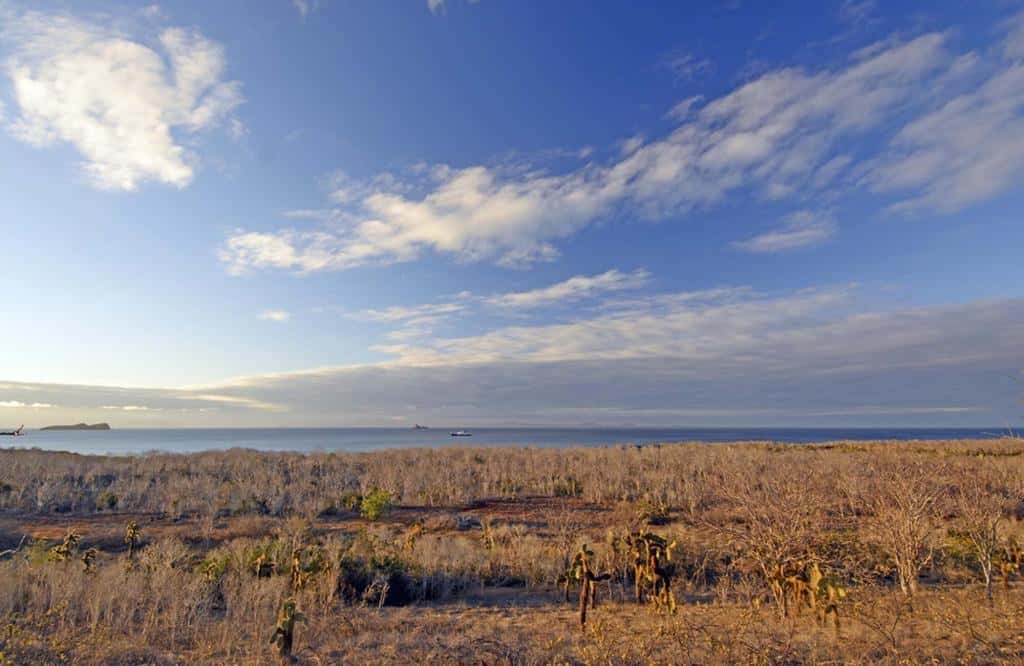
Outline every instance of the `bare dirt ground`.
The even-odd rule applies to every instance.
[[[259,537],[273,532],[285,519],[265,516],[222,517],[210,520],[195,516],[170,517],[166,514],[112,511],[100,513],[70,513],[64,514],[17,512],[0,513],[0,550],[15,547],[24,536],[34,540],[58,541],[72,529],[83,535],[83,545],[109,552],[121,552],[124,548],[124,525],[130,521],[136,521],[150,540],[171,536],[197,547],[212,547],[229,540],[246,536]],[[384,519],[372,522],[360,517],[357,511],[350,511],[338,516],[320,516],[312,522],[316,533],[354,532],[367,527],[389,527],[403,530],[419,524],[425,533],[443,534],[460,531],[459,520],[476,519],[465,524],[477,529],[484,520],[497,525],[520,525],[542,537],[550,536],[552,516],[571,521],[582,528],[594,530],[612,527],[616,514],[611,508],[575,498],[526,497],[513,500],[480,500],[460,506],[438,507],[394,506]]]

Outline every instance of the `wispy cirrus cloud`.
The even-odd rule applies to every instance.
[[[911,193],[891,206],[896,211],[936,210],[942,212],[956,211],[973,202],[985,199],[1007,189],[1024,175],[1024,62],[1017,61],[994,71],[979,85],[950,99],[940,107],[909,122],[893,138],[891,151],[874,162],[866,179],[874,191],[885,193]],[[967,60],[968,67],[982,66]]]
[[[301,19],[304,20],[310,15],[320,9],[321,4],[321,0],[292,0],[292,4],[294,8],[298,13]]]
[[[380,309],[370,309],[354,312],[349,315],[351,318],[365,321],[389,323],[399,322],[417,319],[424,317],[431,317],[452,314],[465,310],[465,305],[458,303],[448,303],[426,304],[408,307],[402,306],[396,306]]]
[[[394,306],[377,309],[369,309],[346,313],[347,317],[354,320],[388,325],[396,327],[385,334],[385,338],[392,341],[402,341],[426,336],[432,333],[437,325],[453,317],[462,315],[470,308],[471,304],[468,293],[448,302],[423,304],[412,306]]]
[[[436,14],[442,14],[446,12],[448,4],[447,5],[448,0],[426,0],[426,4],[431,13]],[[478,4],[480,0],[465,0],[470,4]]]
[[[389,341],[402,343],[412,340],[424,338],[434,333],[440,325],[457,318],[486,315],[502,317],[520,317],[534,310],[596,298],[641,288],[650,282],[650,275],[643,267],[627,272],[613,267],[603,273],[591,276],[575,276],[554,284],[524,291],[496,293],[485,296],[464,291],[442,301],[412,305],[397,305],[343,312],[347,319],[392,327],[384,336]],[[317,307],[317,311],[336,309],[331,307]]]
[[[812,70],[792,68],[770,70],[717,99],[690,98],[670,114],[677,124],[668,135],[647,141],[637,138],[617,158],[604,162],[588,159],[565,172],[483,165],[415,167],[406,173],[391,173],[364,181],[348,179],[331,194],[334,222],[313,227],[260,232],[239,230],[221,248],[220,257],[231,273],[264,268],[311,272],[415,260],[427,253],[515,266],[557,259],[559,241],[598,221],[616,217],[656,219],[684,217],[696,210],[709,210],[737,193],[780,202],[798,202],[798,210],[846,191],[865,191],[889,198],[893,210],[957,210],[1007,189],[1021,165],[1019,103],[1024,87],[1019,65],[994,52],[955,54],[948,33],[933,32],[905,41],[888,40],[856,52],[840,68]],[[822,239],[835,230],[821,223],[810,229],[785,229],[750,246],[776,246]],[[984,172],[1005,165],[1000,175],[982,182]],[[1012,31],[1003,37],[1007,48],[1015,42]]]
[[[67,14],[0,12],[0,47],[3,57],[3,71],[9,82],[16,112],[7,129],[18,140],[40,147],[63,143],[72,145],[83,158],[83,170],[90,183],[102,189],[133,190],[146,180],[182,188],[193,179],[198,158],[182,139],[225,123],[234,134],[245,128],[230,113],[243,102],[240,82],[224,78],[227,63],[223,47],[194,29],[162,26],[153,40],[142,36],[150,31],[128,21],[114,21],[107,17],[82,18]],[[143,12],[149,20],[162,20],[162,16]]]
[[[650,280],[650,273],[642,268],[628,273],[614,268],[603,273],[591,276],[579,275],[558,283],[537,289],[493,295],[484,299],[487,304],[503,308],[523,309],[565,304],[582,299],[606,293],[637,289],[647,284]]]
[[[677,83],[687,83],[710,71],[713,67],[711,61],[688,53],[673,52],[662,60],[662,65],[672,73]]]
[[[1004,57],[1013,60],[1017,60],[1024,59],[1024,10],[1009,18],[1003,25],[1005,32],[1005,37],[1003,41],[1003,51]]]
[[[833,237],[838,229],[838,223],[830,212],[797,211],[787,216],[780,228],[754,236],[748,239],[735,242],[734,247],[743,251],[754,253],[778,253],[818,245]]]
[[[259,318],[263,320],[281,323],[288,322],[291,318],[291,313],[283,310],[265,310],[260,313]]]
[[[787,330],[797,321],[824,312],[845,302],[846,289],[809,290],[780,298],[747,293],[746,297],[736,298],[741,291],[723,289],[704,292],[702,297],[694,298],[692,293],[655,295],[637,298],[590,317],[581,317],[562,323],[501,327],[480,335],[433,339],[418,345],[378,345],[374,349],[394,355],[399,362],[409,365],[429,365],[454,363],[535,362],[560,362],[570,360],[607,360],[641,358],[711,359],[749,345],[751,337],[768,338],[774,328]]]
[[[396,326],[384,336],[389,340],[400,341],[423,337],[433,332],[438,325],[452,318],[481,313],[481,306],[487,306],[491,312],[499,315],[512,312],[521,313],[542,308],[571,304],[584,299],[599,297],[614,293],[638,289],[650,282],[650,273],[643,268],[628,272],[611,269],[596,275],[578,275],[553,284],[526,291],[498,293],[481,296],[465,291],[446,301],[408,306],[400,305],[383,308],[361,310],[345,314],[352,320]]]
[[[838,11],[840,20],[852,24],[858,25],[863,24],[871,20],[877,6],[876,0],[841,0]]]

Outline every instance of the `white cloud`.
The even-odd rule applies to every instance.
[[[464,313],[469,305],[465,302],[449,302],[445,303],[425,304],[415,306],[396,306],[380,309],[369,309],[347,314],[349,318],[361,321],[398,325],[396,329],[390,331],[384,336],[390,341],[401,341],[422,337],[431,334],[437,325],[451,317]]]
[[[368,309],[344,313],[347,318],[358,321],[395,326],[384,335],[389,342],[402,342],[425,337],[433,333],[439,325],[453,318],[481,313],[480,306],[484,305],[497,308],[488,314],[508,315],[514,313],[519,314],[530,309],[547,307],[612,293],[640,288],[649,282],[650,276],[644,268],[628,272],[612,269],[604,273],[591,276],[576,276],[560,282],[528,291],[499,293],[484,297],[464,290],[447,301],[407,306],[402,305],[376,309]],[[317,308],[316,311],[329,311],[337,308]]]
[[[827,198],[858,184],[900,196],[902,203],[949,211],[1009,187],[1019,158],[1018,101],[1024,90],[1020,66],[989,62],[986,68],[964,68],[965,59],[949,52],[946,33],[929,33],[905,42],[884,42],[861,52],[839,69],[814,72],[792,68],[771,71],[715,100],[687,100],[671,114],[679,124],[668,136],[629,146],[632,151],[606,164],[590,163],[565,172],[480,165],[457,168],[446,165],[419,166],[406,175],[385,174],[369,181],[345,180],[333,193],[333,220],[313,229],[291,228],[267,232],[237,231],[222,247],[219,255],[231,273],[253,268],[275,268],[306,272],[413,260],[430,251],[466,261],[490,260],[503,265],[523,265],[558,257],[558,241],[595,222],[628,211],[627,217],[662,219],[712,207],[741,191],[773,200]],[[823,223],[809,229],[786,229],[760,241],[771,246],[823,241],[834,229]],[[983,73],[978,89],[962,101],[956,98],[972,71]],[[896,175],[882,183],[882,176],[862,177],[871,163]],[[982,182],[982,174],[1005,165],[1008,170]],[[872,141],[849,141],[870,134]]]
[[[402,306],[394,306],[382,309],[371,309],[350,313],[351,318],[365,321],[391,323],[442,315],[454,314],[465,310],[465,305],[458,303],[439,303],[437,304],[426,304],[408,307]]]
[[[426,0],[427,7],[433,14],[443,14],[447,8],[447,0]],[[470,4],[477,4],[480,0],[466,0]]]
[[[788,216],[783,226],[779,229],[760,234],[746,240],[735,242],[734,247],[747,252],[758,253],[772,253],[786,251],[820,244],[831,238],[838,231],[838,225],[831,213],[808,211],[797,211]]]
[[[167,16],[160,5],[154,3],[143,8],[138,12],[144,17],[152,21],[162,20]]]
[[[107,410],[116,410],[130,412],[157,411],[160,411],[159,408],[154,408],[143,405],[103,405],[100,409]]]
[[[145,405],[153,411],[118,411],[119,425],[380,425],[396,414],[409,414],[409,422],[478,424],[525,423],[545,424],[744,425],[991,425],[1018,422],[1021,386],[1008,377],[1021,369],[1020,340],[1024,338],[1024,300],[1016,299],[886,311],[863,311],[855,306],[863,300],[852,288],[823,288],[765,295],[743,287],[645,296],[559,324],[501,327],[477,335],[432,340],[396,348],[391,361],[246,377],[207,386],[178,389],[106,387],[2,382],[8,421],[31,421],[31,402],[55,405],[46,415],[54,422],[102,419],[103,406]]]
[[[861,24],[870,20],[876,8],[876,0],[842,0],[839,9],[839,15],[840,19],[846,22],[854,24]]]
[[[678,103],[666,114],[666,118],[673,120],[680,123],[688,119],[693,111],[704,99],[704,95],[696,95],[685,99]]]
[[[709,360],[749,346],[753,337],[765,341],[777,330],[788,331],[795,322],[843,303],[847,292],[841,289],[807,291],[781,298],[752,297],[736,300],[737,290],[724,289],[705,292],[696,299],[692,293],[670,294],[634,299],[622,307],[591,317],[565,323],[499,328],[477,336],[435,339],[418,346],[396,345],[377,345],[374,350],[394,355],[403,365],[471,364],[505,362],[562,362],[570,360],[616,360],[646,358],[667,358]]]
[[[254,376],[188,388],[141,388],[0,382],[7,422],[33,421],[32,403],[53,406],[45,412],[50,422],[102,420],[103,407],[145,406],[150,410],[117,410],[119,425],[380,425],[396,414],[408,414],[410,422],[475,424],[526,423],[548,424],[743,425],[997,425],[1019,421],[1021,385],[1010,377],[1021,369],[1020,340],[1024,338],[1024,299],[984,301],[912,309],[862,310],[859,288],[831,287],[767,294],[740,287],[644,296],[616,302],[557,324],[499,326],[479,334],[423,340],[416,344],[396,345],[388,362]]]
[[[671,71],[677,82],[684,83],[689,82],[698,77],[709,72],[712,68],[711,61],[688,54],[681,54],[677,53],[669,56],[663,62],[664,66]]]
[[[39,402],[27,403],[15,400],[8,400],[6,401],[0,401],[0,408],[28,408],[32,409],[49,408],[55,406],[49,403],[43,403]]]
[[[923,115],[904,126],[892,141],[892,150],[874,163],[867,179],[873,189],[879,192],[910,192],[911,196],[893,205],[893,210],[904,211],[926,209],[950,212],[990,197],[1019,182],[1024,172],[1024,63],[1016,63],[993,73],[974,88],[947,101],[940,108]]]
[[[1003,44],[1004,55],[1008,58],[1017,60],[1024,59],[1024,10],[1011,17],[1005,24],[1006,34]]]
[[[239,273],[248,268],[275,267],[304,272],[346,268],[365,264],[412,260],[426,248],[459,255],[467,260],[496,258],[505,265],[521,265],[554,258],[559,252],[546,240],[568,235],[604,211],[609,197],[592,189],[587,177],[532,176],[505,180],[499,172],[482,166],[456,170],[441,166],[432,170],[428,177],[440,181],[436,188],[420,200],[387,190],[375,190],[359,200],[364,215],[351,225],[307,231],[292,229],[275,232],[238,232],[229,239],[218,254],[232,272]]]
[[[231,137],[237,141],[249,134],[249,127],[243,122],[236,118],[231,118],[228,122],[228,132]]]
[[[603,273],[591,276],[575,276],[561,282],[527,291],[492,294],[486,297],[478,297],[469,292],[462,292],[449,301],[408,306],[394,306],[378,309],[369,309],[346,313],[347,317],[353,320],[398,326],[384,335],[389,341],[403,341],[426,336],[434,331],[439,324],[453,317],[466,315],[478,310],[478,306],[482,304],[498,308],[498,314],[506,314],[510,311],[520,312],[531,309],[563,304],[601,295],[641,288],[649,282],[651,276],[644,268],[628,272],[612,269]]]
[[[260,319],[276,322],[288,322],[292,315],[289,312],[281,310],[264,310],[259,316]]]
[[[500,307],[520,309],[562,304],[606,293],[640,288],[649,282],[650,275],[644,268],[628,273],[613,269],[600,274],[591,276],[576,276],[549,286],[532,290],[494,295],[486,299],[488,304]]]
[[[320,0],[292,0],[293,6],[299,14],[301,19],[305,20],[310,14],[316,11],[320,8]]]
[[[154,41],[139,39],[107,20],[91,21],[70,16],[29,12],[4,19],[0,32],[5,54],[3,69],[10,81],[19,115],[8,125],[13,137],[40,147],[60,142],[70,143],[82,155],[85,174],[95,186],[105,189],[134,190],[142,181],[156,181],[181,188],[193,179],[197,156],[186,149],[177,134],[191,134],[220,125],[243,100],[240,82],[223,80],[226,61],[222,47],[194,30],[172,27],[163,29]]]
[[[241,274],[250,268],[295,268],[304,271],[323,269],[330,264],[330,253],[318,251],[315,245],[317,237],[329,242],[333,238],[327,233],[306,233],[300,234],[290,231],[273,233],[251,232],[243,232],[239,230],[218,252],[218,257],[228,265],[228,270],[233,274]],[[309,241],[301,254],[296,251],[296,242],[300,239]]]
[[[619,144],[619,150],[621,154],[625,156],[631,154],[644,145],[644,139],[643,135],[638,134],[620,141]]]

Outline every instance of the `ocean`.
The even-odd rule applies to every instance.
[[[604,446],[620,444],[645,444],[687,441],[724,442],[744,440],[765,440],[789,443],[808,443],[838,440],[884,440],[994,438],[1010,434],[1006,427],[968,429],[896,428],[671,428],[652,429],[632,428],[472,428],[472,437],[451,437],[449,428],[418,430],[410,428],[168,429],[118,429],[107,431],[30,431],[18,438],[0,437],[0,448],[34,448],[92,454],[134,454],[159,451],[181,453],[238,448],[272,451],[317,451],[362,452],[398,448],[461,446],[530,446],[545,447]]]

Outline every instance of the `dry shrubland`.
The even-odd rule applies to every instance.
[[[448,448],[354,454],[229,452],[111,457],[24,450],[0,450],[0,663],[274,663],[283,658],[309,663],[445,662],[530,664],[891,662],[1020,663],[1024,658],[1024,586],[1021,569],[1024,519],[1024,442],[1007,439],[941,442],[837,442],[824,445],[753,443],[562,449]]]

